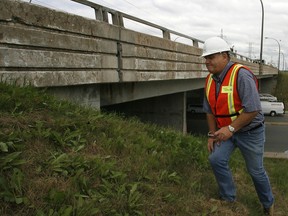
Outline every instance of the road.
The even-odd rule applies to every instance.
[[[288,151],[288,138],[286,136],[288,132],[288,114],[284,114],[286,115],[281,115],[273,117],[267,116],[265,116],[266,136],[265,148],[265,152],[283,152]],[[188,113],[187,116],[187,131],[192,134],[202,134],[206,135],[208,130],[206,122],[206,119],[205,114],[198,114],[200,113],[194,114]]]
[[[287,135],[288,129],[288,115],[286,114],[284,115],[277,116],[275,117],[265,116],[266,136],[265,151],[276,152],[283,152],[288,151],[288,143],[286,135]]]

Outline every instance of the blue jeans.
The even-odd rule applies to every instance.
[[[233,151],[238,147],[245,160],[246,166],[248,172],[252,178],[258,197],[264,208],[269,208],[273,204],[274,200],[268,176],[264,168],[263,163],[263,159],[265,136],[265,126],[263,123],[263,126],[253,130],[247,132],[243,132],[235,133],[231,138],[226,141],[222,142],[218,145],[215,144],[214,151],[210,154],[209,159],[211,165],[220,190],[220,197],[225,200],[230,201],[234,201],[236,198],[236,190],[231,172],[228,165],[229,159]]]

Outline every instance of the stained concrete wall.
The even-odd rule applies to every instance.
[[[275,77],[263,79],[261,79],[261,83],[259,91],[262,93],[267,93],[274,94],[276,89],[277,83],[277,78],[275,75]]]
[[[35,86],[39,87],[77,85],[96,83],[135,82],[158,80],[192,79],[206,76],[207,72],[203,66],[203,59],[198,58],[203,51],[199,48],[178,43],[169,40],[132,31],[128,29],[95,20],[87,19],[79,16],[57,11],[20,1],[12,0],[0,0],[0,56],[1,77],[6,80],[16,80],[20,84],[28,82]]]

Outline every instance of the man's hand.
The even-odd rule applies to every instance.
[[[208,135],[208,142],[207,146],[209,153],[213,152],[215,145],[215,144],[219,145],[218,139],[214,132],[209,132]]]
[[[228,140],[231,136],[232,138],[233,133],[231,132],[230,131],[228,127],[229,126],[226,126],[219,129],[219,130],[214,133],[214,134],[217,138],[218,143],[219,142]]]
[[[224,141],[228,140],[231,136],[232,138],[233,133],[229,130],[228,126],[227,126],[220,129],[214,133],[210,135],[209,134],[207,148],[210,153],[213,152],[215,145],[220,145],[221,142]]]
[[[214,144],[215,144],[214,138],[210,138],[209,136],[208,141],[207,147],[209,152],[209,153],[213,152],[214,148]]]

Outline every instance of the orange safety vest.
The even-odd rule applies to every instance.
[[[237,63],[232,65],[226,74],[222,83],[221,84],[218,96],[218,98],[216,94],[216,86],[215,82],[212,77],[212,74],[209,74],[206,79],[205,89],[206,91],[206,96],[209,104],[211,108],[212,112],[215,117],[217,124],[219,128],[230,125],[240,114],[243,110],[242,103],[237,90],[237,79],[240,68],[245,68],[253,74],[257,87],[258,89],[258,83],[257,79],[254,74],[250,70],[250,69],[240,64]]]

